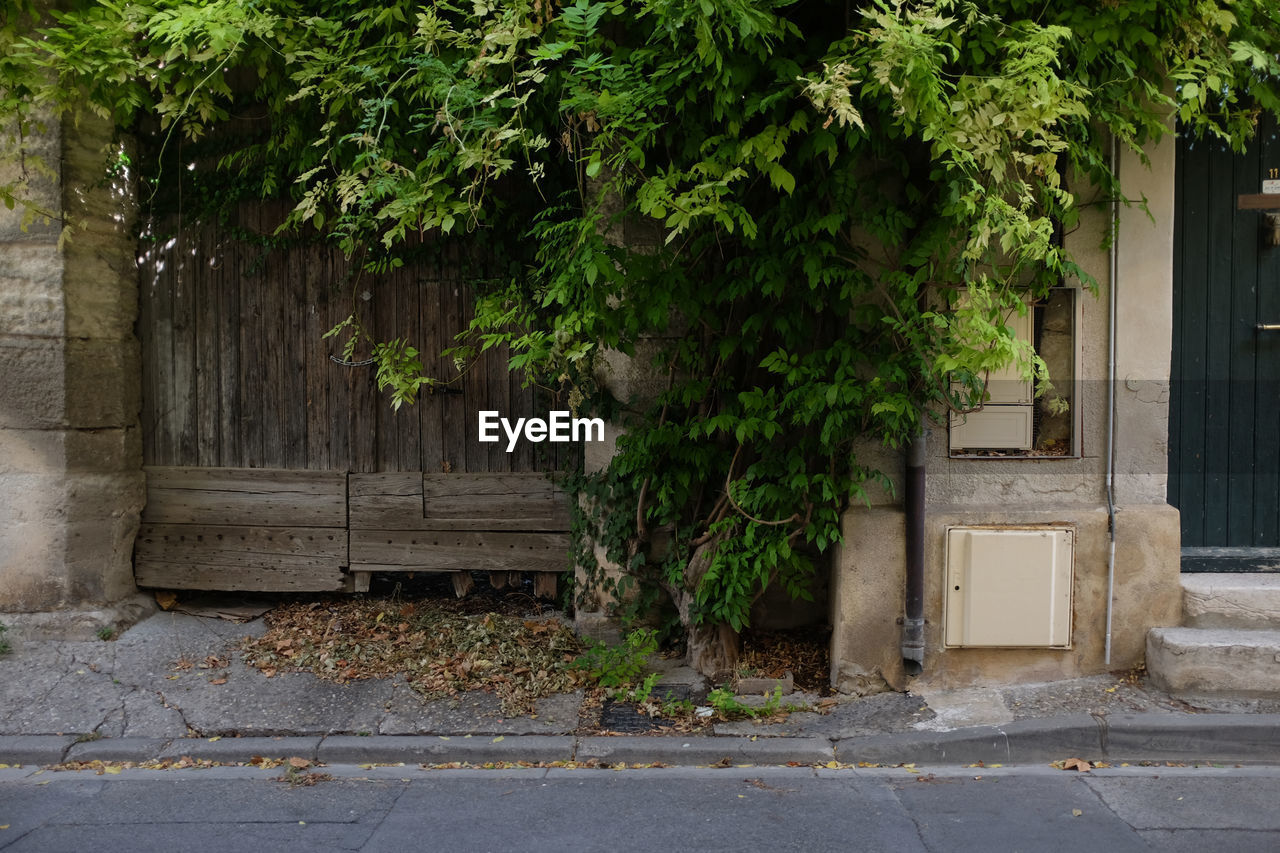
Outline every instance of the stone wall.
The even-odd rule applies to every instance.
[[[1108,253],[1100,246],[1110,215],[1105,204],[1084,209],[1081,227],[1068,237],[1068,247],[1100,286],[1096,295],[1081,291],[1080,382],[1074,404],[1080,408],[1081,453],[1075,458],[950,458],[945,427],[931,429],[927,466],[925,582],[926,651],[923,674],[909,679],[903,671],[900,648],[905,576],[901,457],[869,448],[868,462],[894,474],[895,490],[872,495],[874,506],[850,508],[844,520],[845,544],[837,558],[832,587],[832,679],[838,688],[856,692],[884,688],[945,688],[1068,678],[1135,666],[1142,662],[1147,628],[1178,623],[1180,602],[1178,513],[1166,503],[1168,388],[1172,327],[1172,259],[1175,139],[1149,149],[1150,167],[1129,151],[1123,154],[1119,170],[1126,197],[1147,199],[1151,217],[1136,207],[1123,210],[1117,246],[1117,279],[1111,282]],[[943,646],[944,537],[947,525],[1014,525],[1065,524],[1076,531],[1071,649],[948,649]],[[1115,442],[1116,571],[1111,662],[1105,660],[1109,537],[1106,498],[1109,291],[1114,285],[1117,298],[1117,370]]]
[[[105,166],[119,149],[107,125],[85,116],[52,127],[30,146],[57,174],[29,181],[31,193],[43,208],[60,213],[63,221],[38,221],[23,230],[20,211],[2,213],[0,225],[0,612],[19,637],[46,629],[60,633],[92,633],[99,626],[135,618],[141,605],[132,579],[132,546],[145,493],[141,464],[139,350],[133,327],[137,312],[137,279],[133,236],[134,202],[127,176],[106,181]]]

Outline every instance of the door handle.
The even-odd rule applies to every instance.
[[[1263,331],[1280,331],[1280,323],[1257,323],[1255,329]]]

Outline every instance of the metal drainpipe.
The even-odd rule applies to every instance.
[[[1108,573],[1104,666],[1111,664],[1112,634],[1115,575],[1116,520],[1113,483],[1114,475],[1114,442],[1116,395],[1116,330],[1118,271],[1118,235],[1119,199],[1113,199],[1111,205],[1112,239],[1109,252],[1109,279],[1108,372],[1107,436],[1106,441],[1106,491],[1109,536]],[[1118,140],[1113,132],[1111,140],[1111,167],[1115,176],[1119,179]]]
[[[905,673],[914,677],[923,671],[924,655],[924,626],[923,609],[924,587],[924,539],[926,438],[923,429],[909,444],[906,455],[905,512],[906,573],[905,590],[905,617],[903,623],[901,651]]]

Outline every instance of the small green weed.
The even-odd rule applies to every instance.
[[[0,655],[5,654],[11,651],[11,646],[8,640],[4,639],[4,634],[7,630],[7,626],[0,622]]]
[[[648,657],[658,650],[657,633],[651,629],[637,629],[628,634],[621,645],[613,647],[598,643],[590,647],[574,661],[573,668],[585,671],[590,678],[602,687],[612,689],[625,688],[640,680],[646,669]]]
[[[96,636],[103,641],[109,641],[114,639],[116,635],[116,630],[113,626],[105,625],[96,630]]]
[[[772,716],[781,709],[781,703],[782,691],[780,686],[775,688],[763,704],[759,706],[748,705],[741,702],[731,689],[721,687],[711,691],[708,696],[708,703],[719,715],[728,719],[741,718],[748,718],[753,719]]]

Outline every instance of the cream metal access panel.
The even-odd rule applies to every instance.
[[[1071,642],[1074,531],[1070,528],[1024,527],[952,527],[947,530],[946,550],[945,645],[949,647],[1017,647],[1068,648]]]

